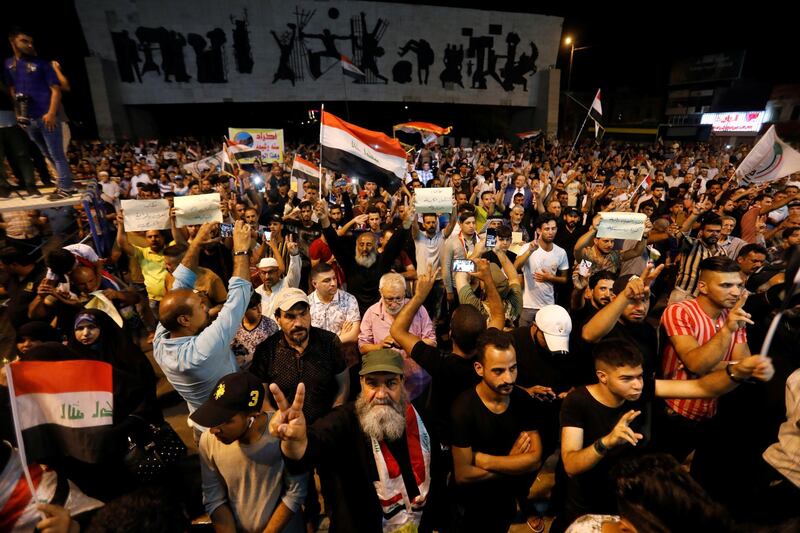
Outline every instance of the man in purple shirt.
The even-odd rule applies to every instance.
[[[61,85],[51,62],[37,58],[33,43],[33,38],[22,30],[13,28],[9,34],[9,40],[15,56],[5,60],[3,75],[5,82],[10,88],[18,106],[18,117],[31,138],[37,145],[44,155],[51,159],[58,173],[58,188],[49,198],[53,200],[67,198],[77,192],[72,183],[72,177],[64,151],[62,126],[58,116],[61,103]]]

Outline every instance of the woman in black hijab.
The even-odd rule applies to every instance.
[[[88,495],[106,501],[133,488],[137,483],[126,469],[123,462],[128,449],[129,437],[136,441],[145,431],[150,423],[159,427],[164,421],[156,398],[156,376],[150,363],[138,347],[133,344],[123,330],[105,313],[92,309],[83,309],[77,314],[66,346],[56,342],[44,343],[29,350],[24,359],[28,361],[94,360],[109,363],[112,367],[113,397],[113,424],[103,436],[102,448],[106,455],[99,464],[88,464],[68,457],[56,458],[47,465],[63,471]]]

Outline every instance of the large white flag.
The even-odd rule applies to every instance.
[[[800,172],[800,153],[784,142],[778,137],[773,124],[736,169],[736,174],[745,184],[754,183],[764,183],[774,181],[796,172]]]

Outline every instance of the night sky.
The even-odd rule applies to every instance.
[[[743,78],[770,83],[800,83],[800,66],[796,19],[776,4],[754,4],[735,7],[733,3],[717,3],[718,9],[696,8],[703,2],[594,2],[584,6],[568,2],[513,2],[498,0],[483,2],[459,0],[403,3],[480,8],[488,3],[496,10],[537,13],[564,17],[564,35],[573,35],[577,46],[592,46],[576,53],[573,65],[572,91],[591,92],[599,86],[608,91],[618,88],[630,88],[651,95],[665,95],[672,60],[701,54],[746,49]],[[44,2],[4,1],[0,26],[4,34],[15,24],[28,28],[34,35],[39,55],[59,59],[73,86],[73,93],[65,96],[65,103],[73,121],[92,124],[92,111],[83,59],[87,50],[73,2],[63,0]],[[566,76],[570,47],[563,46],[556,66],[563,70],[562,88],[566,88]],[[4,38],[2,52],[4,57],[10,56],[10,49]]]

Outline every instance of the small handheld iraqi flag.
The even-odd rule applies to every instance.
[[[303,195],[301,194],[303,191],[302,184],[307,181],[311,182],[319,187],[320,183],[320,171],[319,167],[303,158],[298,155],[295,155],[292,166],[291,175],[291,189],[298,193],[298,198],[302,199]]]
[[[102,439],[97,438],[111,426],[113,421],[113,389],[111,364],[89,360],[69,360],[65,361],[18,361],[6,365],[9,393],[16,432],[23,464],[42,461],[55,457],[70,456],[85,462],[99,462],[103,453]]]
[[[364,81],[366,78],[366,74],[355,65],[348,57],[344,55],[340,55],[340,61],[342,69],[342,73],[347,76],[352,78],[358,81]]]

